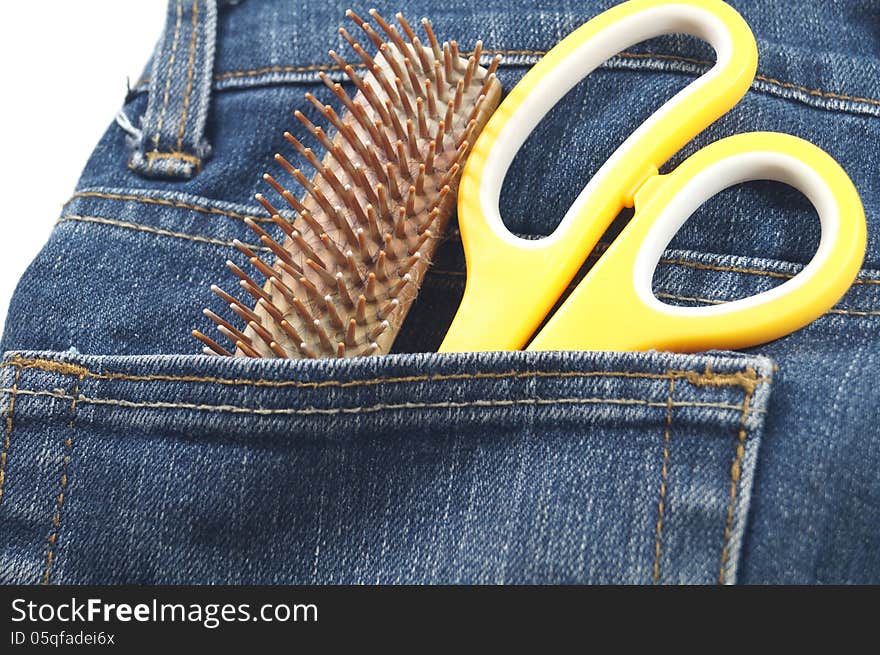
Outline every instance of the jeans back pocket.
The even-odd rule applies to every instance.
[[[6,419],[0,506],[0,579],[8,583],[727,583],[734,582],[773,367],[767,358],[731,354],[511,353],[452,355],[398,355],[342,361],[245,360],[197,356],[88,356],[53,353],[9,353],[1,368],[0,411]]]

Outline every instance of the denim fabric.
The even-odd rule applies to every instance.
[[[222,309],[207,287],[230,280],[223,261],[240,258],[230,242],[254,240],[242,219],[268,220],[252,199],[275,150],[302,164],[281,137],[301,107],[306,90],[329,102],[316,72],[327,69],[326,49],[345,50],[337,32],[347,4],[246,0],[234,6],[219,3],[212,89],[205,130],[214,154],[191,180],[148,179],[130,170],[126,130],[114,123],[98,145],[48,244],[25,275],[13,299],[1,347],[0,412],[5,419],[0,482],[0,580],[8,582],[880,582],[880,388],[880,176],[880,6],[872,0],[735,1],[759,40],[759,76],[744,101],[675,157],[670,167],[697,148],[738,131],[777,130],[807,138],[840,160],[861,193],[869,223],[867,258],[858,280],[838,306],[802,331],[749,352],[684,355],[601,353],[430,355],[455,311],[465,280],[460,241],[452,230],[389,357],[347,361],[251,361],[204,357],[188,330],[209,328],[200,308]],[[517,157],[504,184],[501,213],[514,232],[548,234],[591,175],[651,111],[709,67],[712,51],[693,40],[669,36],[624,52],[576,87],[545,119]],[[776,183],[749,183],[724,192],[701,208],[676,237],[655,274],[654,290],[666,303],[721,303],[771,288],[797,272],[812,256],[820,235],[815,213],[801,194]],[[469,47],[478,38],[503,55],[499,78],[508,91],[543,51],[613,1],[447,2],[437,7],[411,0],[379,11],[430,16],[439,35]],[[122,108],[131,125],[138,125],[157,98],[153,79],[137,85]],[[148,71],[167,65],[162,48]]]

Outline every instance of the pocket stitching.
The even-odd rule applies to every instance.
[[[664,434],[663,455],[661,471],[661,480],[658,505],[658,518],[656,526],[655,555],[653,569],[653,584],[659,584],[661,576],[660,567],[662,542],[663,524],[665,513],[665,504],[668,479],[669,453],[671,438],[673,399],[676,377],[669,376],[669,388],[667,400],[666,422]]]
[[[61,474],[59,484],[59,490],[54,513],[51,520],[52,524],[52,529],[48,538],[48,549],[42,582],[43,586],[49,584],[52,567],[55,557],[55,552],[61,521],[61,515],[69,482],[69,466],[73,448],[74,421],[75,421],[77,401],[81,398],[79,391],[85,376],[80,374],[71,396],[71,414],[68,426],[68,433],[64,443],[64,455],[62,461]]]
[[[20,378],[21,372],[21,368],[16,368],[11,389],[9,392],[10,398],[6,418],[6,426],[5,435],[2,453],[0,453],[0,503],[2,503],[4,493],[6,478],[6,468],[9,452],[11,445],[11,439],[13,428],[13,416]]]
[[[481,400],[462,402],[380,404],[339,408],[262,408],[231,405],[213,405],[162,401],[140,402],[114,398],[89,397],[79,393],[75,398],[79,403],[125,407],[135,409],[183,409],[269,416],[282,415],[330,415],[372,413],[386,410],[447,409],[477,407],[505,407],[525,405],[539,406],[560,404],[581,405],[604,404],[625,406],[630,405],[666,408],[668,403],[639,398],[566,397],[546,398],[530,398],[507,400]],[[673,403],[673,407],[709,408],[741,411],[741,406],[718,402],[679,401]],[[18,395],[48,397],[63,400],[72,400],[75,396],[59,391],[47,391],[28,389],[18,389]],[[765,410],[750,410],[756,414],[763,414]],[[0,389],[0,393],[8,393],[11,389]]]
[[[733,567],[735,563],[728,561],[730,550],[735,509],[739,493],[739,484],[741,477],[741,468],[745,452],[745,445],[748,437],[747,420],[755,387],[746,387],[741,408],[741,415],[735,456],[730,468],[730,496],[726,515],[723,544],[721,553],[718,582],[722,585],[726,584],[729,573],[728,569]]]
[[[317,382],[306,382],[295,380],[278,380],[237,378],[225,378],[201,376],[149,375],[133,375],[112,372],[98,373],[82,366],[40,358],[29,358],[13,355],[7,362],[1,363],[0,367],[33,368],[43,371],[74,375],[83,375],[92,379],[137,381],[194,382],[238,386],[290,387],[315,389],[329,387],[347,388],[392,383],[412,383],[482,379],[573,378],[607,377],[664,380],[671,376],[685,379],[694,386],[739,386],[745,388],[762,383],[772,383],[770,378],[761,377],[750,367],[739,373],[717,373],[708,368],[703,373],[683,369],[669,370],[662,374],[628,371],[576,371],[566,372],[532,371],[496,373],[470,373],[370,378],[361,380],[328,380]]]

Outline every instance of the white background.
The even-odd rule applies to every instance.
[[[4,2],[0,7],[0,124],[3,132],[0,147],[0,333],[5,322],[9,301],[18,280],[47,239],[64,202],[69,198],[90,154],[124,100],[127,77],[135,84],[163,30],[166,0],[44,0],[40,2]]]

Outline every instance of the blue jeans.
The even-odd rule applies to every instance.
[[[0,581],[8,583],[536,583],[569,582],[650,583],[880,582],[880,230],[880,43],[874,30],[880,11],[874,0],[734,1],[760,40],[759,76],[744,101],[675,157],[669,168],[699,147],[733,133],[754,130],[788,131],[818,144],[842,163],[862,194],[869,222],[868,257],[855,285],[837,307],[808,327],[783,339],[743,353],[540,353],[434,354],[461,296],[465,276],[461,245],[454,230],[441,250],[391,355],[342,361],[247,360],[202,356],[189,330],[210,328],[200,308],[222,309],[208,286],[229,281],[224,260],[238,257],[231,240],[253,241],[242,219],[268,220],[252,198],[275,151],[297,160],[281,138],[306,90],[330,102],[316,72],[327,69],[326,49],[345,50],[336,29],[344,20],[343,5],[285,0],[171,0],[167,28],[153,61],[93,154],[48,243],[25,275],[13,299],[2,344],[0,375]],[[517,157],[504,184],[501,210],[510,229],[523,234],[548,234],[592,174],[651,112],[710,65],[712,50],[691,39],[667,37],[620,54],[575,88],[544,120]],[[777,183],[751,183],[724,192],[700,209],[677,236],[654,276],[655,293],[669,303],[703,304],[740,298],[778,285],[808,263],[818,243],[819,225],[806,198]],[[469,48],[478,37],[503,56],[499,78],[508,90],[549,47],[612,0],[447,2],[435,7],[410,0],[400,7],[412,20],[428,13],[439,35]]]

